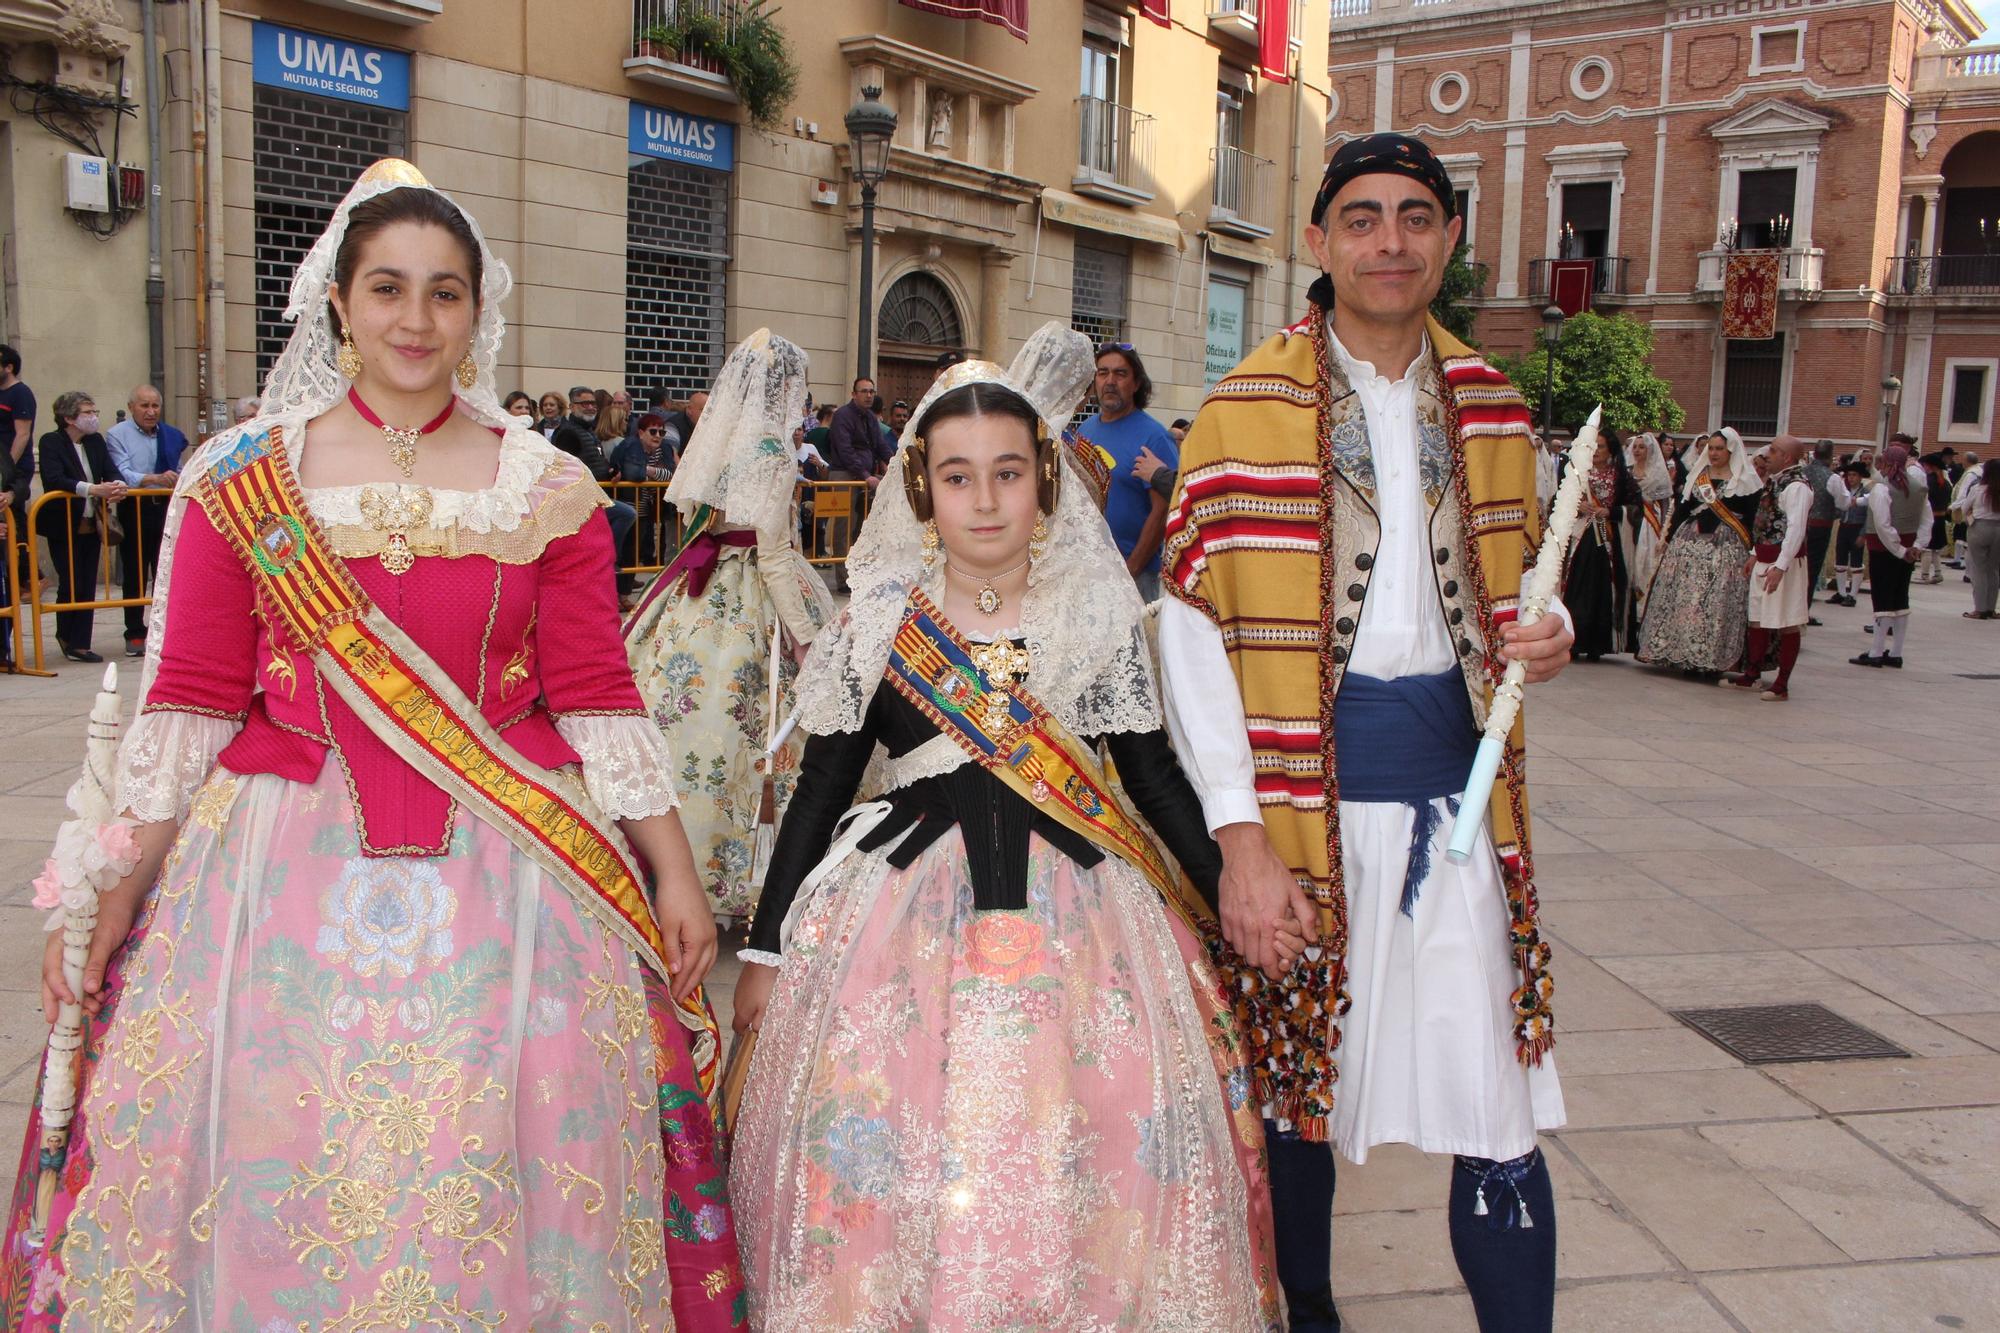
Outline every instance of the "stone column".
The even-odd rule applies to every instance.
[[[1006,249],[996,246],[982,251],[979,324],[979,356],[1004,365],[1007,360],[1007,317],[1010,312],[1010,271],[1014,256]]]

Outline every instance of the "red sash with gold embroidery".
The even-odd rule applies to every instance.
[[[283,447],[281,428],[275,426],[245,435],[199,482],[196,497],[250,574],[268,618],[311,651],[322,674],[376,736],[410,764],[491,824],[567,889],[577,901],[634,949],[646,967],[666,980],[665,942],[627,847],[598,810],[576,803],[557,776],[526,759],[505,742],[464,693],[406,633],[371,603],[311,518]],[[711,1093],[717,1069],[720,1034],[700,989],[677,1005],[677,1016],[687,1030],[702,1093]]]

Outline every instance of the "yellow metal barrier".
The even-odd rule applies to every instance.
[[[844,563],[871,506],[872,490],[864,481],[821,481],[802,484],[800,491],[804,513],[802,549],[809,564],[830,565]]]
[[[34,666],[27,665],[25,657],[28,642],[27,615],[30,604],[22,595],[21,584],[22,546],[16,539],[13,512],[4,499],[0,497],[0,561],[4,561],[4,580],[8,595],[7,605],[0,607],[0,620],[12,621],[12,630],[9,661],[5,673],[51,677],[57,674],[42,667],[38,656]]]
[[[683,529],[683,517],[665,500],[670,481],[616,481],[601,483],[609,498],[631,505],[637,513],[634,524],[615,556],[621,573],[652,574],[660,572],[679,548]]]
[[[44,614],[120,609],[151,604],[151,574],[142,555],[150,545],[157,549],[158,535],[147,541],[148,508],[142,500],[171,498],[172,487],[129,489],[124,500],[107,504],[101,501],[90,533],[77,533],[73,510],[87,501],[71,493],[43,493],[29,507],[25,536],[30,574],[28,614],[32,617],[33,673],[54,674],[45,670]],[[48,538],[51,557],[58,563],[56,600],[45,599],[36,538]],[[113,583],[123,583],[114,556],[123,552],[137,559],[135,595],[128,597]],[[105,512],[114,515],[124,535],[114,541]],[[59,522],[61,537],[50,538],[51,524]],[[61,515],[44,517],[44,510],[61,508]],[[79,578],[85,566],[90,567],[87,578]],[[20,655],[18,628],[15,654]],[[94,590],[99,596],[77,596]]]

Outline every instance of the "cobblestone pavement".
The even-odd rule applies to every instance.
[[[1952,570],[1944,586],[1916,588],[1910,663],[1902,672],[1851,667],[1867,612],[1820,607],[1827,626],[1809,632],[1789,704],[1646,672],[1625,661],[1578,665],[1530,697],[1538,881],[1556,954],[1558,1050],[1571,1124],[1547,1140],[1561,1212],[1559,1325],[1570,1330],[1932,1330],[2000,1327],[2000,679],[2000,649],[2000,623],[1965,622],[1966,587]],[[59,822],[98,669],[58,662],[58,680],[0,677],[1,896],[10,928],[0,942],[0,1126],[10,1169],[44,1034],[36,999],[39,934],[27,887]],[[1346,1320],[1358,1333],[1472,1328],[1447,1244],[1445,1161],[1381,1149],[1366,1168],[1340,1169],[1335,1275]],[[1815,1000],[1912,1051],[1910,1058],[1748,1066],[1679,1023],[1669,1009]],[[117,651],[115,615],[100,615],[99,650]],[[716,989],[724,1019],[732,964]]]

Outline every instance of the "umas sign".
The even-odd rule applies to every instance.
[[[734,126],[727,123],[632,102],[629,111],[628,149],[631,154],[665,159],[725,172],[733,170]]]
[[[410,109],[410,55],[261,22],[253,24],[253,80],[258,84],[395,110]]]

